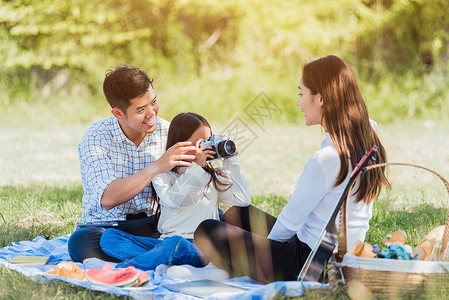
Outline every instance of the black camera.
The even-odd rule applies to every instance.
[[[232,140],[228,139],[223,135],[211,135],[209,139],[202,141],[201,146],[210,146],[215,153],[214,158],[210,159],[207,160],[207,162],[213,161],[214,160],[231,156],[235,154],[236,152],[236,146],[234,142]]]

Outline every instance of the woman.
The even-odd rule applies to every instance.
[[[169,128],[166,149],[181,141],[189,141],[196,146],[195,159],[189,167],[176,167],[168,173],[157,175],[152,182],[161,207],[160,217],[158,223],[158,230],[162,234],[160,239],[136,236],[117,229],[107,229],[102,235],[100,242],[103,251],[108,255],[123,261],[117,267],[133,266],[145,270],[155,269],[159,264],[188,264],[198,267],[205,265],[192,241],[194,231],[203,220],[210,219],[219,220],[218,203],[225,203],[240,206],[248,206],[251,200],[249,190],[236,156],[225,158],[223,162],[223,169],[215,169],[206,161],[212,158],[215,153],[211,148],[201,145],[201,141],[209,139],[212,133],[210,125],[204,117],[194,113],[183,113],[176,116],[172,121]]]
[[[295,191],[277,219],[268,215],[253,207],[246,209],[230,208],[223,217],[224,222],[205,220],[197,229],[194,237],[196,245],[211,262],[235,276],[247,275],[260,282],[269,282],[279,280],[296,280],[298,275],[334,208],[349,178],[351,171],[366,151],[374,145],[378,145],[377,158],[379,164],[387,161],[386,153],[375,131],[377,125],[369,119],[367,109],[353,73],[347,64],[337,56],[327,56],[304,65],[299,85],[299,97],[296,104],[304,114],[306,126],[321,125],[325,132],[326,139],[304,167]],[[383,169],[374,169],[360,178],[349,200],[348,209],[348,242],[349,248],[357,239],[364,240],[372,213],[372,199],[380,193],[382,186],[390,186]]]

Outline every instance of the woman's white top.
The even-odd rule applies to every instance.
[[[286,241],[296,234],[299,240],[305,243],[313,250],[334,209],[344,189],[348,182],[352,168],[351,166],[344,182],[334,188],[334,184],[340,170],[340,160],[337,151],[329,134],[325,133],[326,138],[321,145],[321,149],[315,152],[311,158],[306,164],[297,184],[297,187],[286,206],[282,210],[277,220],[268,237],[270,239],[280,241]],[[372,216],[372,200],[369,205],[363,201],[355,203],[355,196],[352,192],[348,200],[348,249],[350,249],[354,242],[358,239],[364,241],[366,233],[369,228],[369,221]],[[377,125],[374,121],[370,120],[373,128],[377,131]],[[357,190],[358,184],[356,183],[352,191],[353,192]],[[339,216],[336,217],[336,225],[338,229]]]
[[[158,229],[162,234],[161,238],[168,236],[179,235],[189,239],[193,239],[193,234],[198,225],[203,221],[207,219],[219,220],[218,209],[218,203],[225,203],[238,206],[248,206],[251,200],[249,191],[245,177],[241,172],[240,166],[236,157],[233,157],[223,160],[223,168],[230,178],[217,176],[220,182],[229,184],[233,183],[229,189],[222,191],[218,191],[211,180],[211,175],[194,162],[188,167],[184,167],[178,168],[178,173],[172,171],[156,176],[153,180],[153,184],[157,194],[160,199],[161,209],[161,213],[158,224]],[[219,188],[226,189],[228,186],[219,185]]]

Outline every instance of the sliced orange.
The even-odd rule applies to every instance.
[[[63,262],[59,263],[56,267],[49,270],[44,273],[56,275],[58,276],[71,278],[79,280],[83,280],[85,276],[85,274],[74,262],[68,261],[67,262]]]

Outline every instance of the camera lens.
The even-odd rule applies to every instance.
[[[218,143],[217,147],[217,151],[221,157],[226,157],[234,155],[236,151],[236,147],[234,142],[231,140],[225,140]]]

